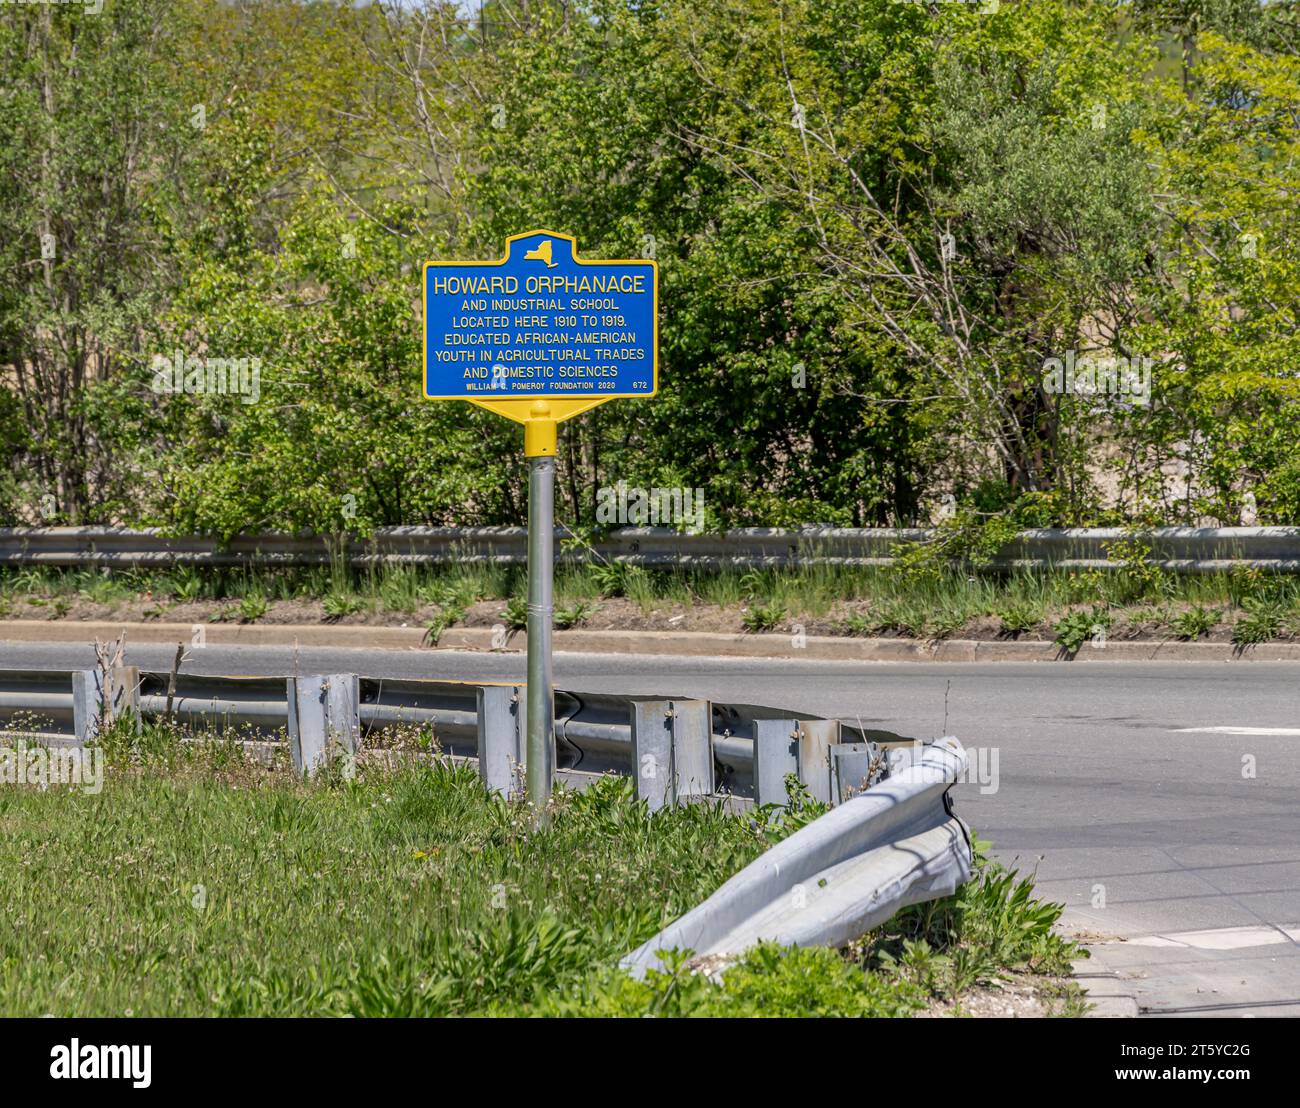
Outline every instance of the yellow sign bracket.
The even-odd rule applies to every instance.
[[[470,399],[471,403],[522,424],[525,432],[525,456],[530,457],[555,456],[557,444],[557,424],[600,405],[609,397],[554,399],[494,399],[488,400]]]

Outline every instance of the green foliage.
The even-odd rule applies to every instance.
[[[1210,631],[1218,620],[1219,612],[1199,605],[1177,613],[1168,623],[1177,638],[1187,641],[1195,641]]]
[[[126,0],[92,16],[79,5],[8,7],[0,25],[0,278],[0,447],[8,457],[0,487],[0,516],[8,522],[64,523],[109,522],[141,512],[159,452],[152,403],[134,376],[144,336],[180,280],[180,263],[166,232],[178,198],[176,186],[197,147],[195,131],[184,122],[188,107],[173,66],[185,32],[186,14],[159,0]]]
[[[191,602],[199,599],[204,593],[204,576],[192,566],[181,566],[172,572],[163,587],[175,600],[182,602]]]
[[[745,630],[752,633],[762,632],[774,630],[788,616],[788,611],[785,605],[780,603],[766,604],[755,604],[748,607],[742,614],[742,624]]]
[[[864,956],[867,966],[886,966],[930,995],[950,997],[978,981],[995,978],[1007,969],[1058,975],[1069,974],[1071,962],[1087,954],[1080,947],[1052,930],[1065,905],[1034,899],[1032,879],[987,858],[988,843],[974,840],[974,877],[951,897],[909,907],[864,940]]]
[[[1279,635],[1285,614],[1285,607],[1278,600],[1265,596],[1248,596],[1241,601],[1243,610],[1233,626],[1232,641],[1239,646],[1254,645],[1270,641]]]
[[[1078,609],[1068,612],[1054,627],[1055,641],[1064,653],[1071,656],[1077,653],[1083,643],[1096,638],[1110,626],[1113,618],[1107,610],[1098,607],[1087,611]]]
[[[627,950],[702,898],[763,848],[747,821],[709,807],[676,808],[652,815],[632,798],[627,781],[612,779],[581,795],[561,794],[546,828],[536,829],[526,807],[489,798],[473,768],[423,765],[390,772],[359,767],[355,779],[302,784],[284,759],[269,769],[246,759],[238,742],[181,743],[179,733],[147,723],[142,733],[123,726],[106,737],[108,764],[102,794],[18,787],[0,792],[0,815],[9,831],[0,850],[0,912],[22,922],[0,975],[7,1014],[160,1015],[429,1015],[526,1010],[551,994],[575,988],[596,969],[607,973]],[[106,862],[93,872],[73,863],[92,829]],[[73,949],[105,951],[103,958],[75,960]]]
[[[882,975],[866,973],[843,958],[838,952],[823,948],[793,949],[767,944],[756,947],[722,973],[716,984],[707,974],[695,972],[684,952],[669,958],[664,971],[651,971],[643,983],[613,971],[594,974],[574,989],[543,1000],[534,1014],[552,1016],[621,1017],[807,1018],[894,1018],[908,1016],[924,1006],[924,995],[914,986]]]
[[[946,570],[953,567],[975,570],[985,568],[1014,538],[1020,527],[1014,514],[1006,513],[987,517],[972,509],[965,509],[938,524],[930,538],[924,541],[899,543],[893,548],[894,561],[890,568],[905,581],[913,583],[937,582]]]
[[[1259,523],[1300,523],[1298,338],[1300,81],[1291,4],[1133,4],[1122,20],[1108,0],[979,5],[765,3],[527,5],[484,34],[473,13],[445,5],[268,4],[255,21],[228,4],[118,0],[92,19],[72,5],[16,6],[0,27],[0,64],[9,79],[0,121],[0,415],[0,522],[116,522],[227,536],[269,528],[366,535],[379,525],[521,523],[518,428],[474,407],[419,401],[419,271],[429,257],[496,256],[505,236],[536,225],[572,231],[587,257],[656,256],[661,273],[660,394],[653,402],[607,404],[561,427],[559,514],[579,531],[595,527],[596,490],[614,483],[706,489],[708,525],[922,525],[949,495],[956,512],[931,543],[903,547],[897,574],[923,584],[988,564],[1016,526],[1240,522],[1252,498]],[[1150,401],[1049,389],[1045,368],[1068,354],[1152,358]],[[258,397],[156,394],[154,357],[259,358]],[[1134,533],[1107,600],[1124,603],[1168,595]],[[601,594],[646,596],[645,587],[609,567]],[[383,607],[415,612],[418,597],[395,576]],[[956,628],[956,608],[932,621],[939,634]]]
[[[250,758],[234,734],[188,736],[166,724],[122,720],[101,742],[107,763],[102,793],[20,787],[0,791],[0,913],[15,923],[0,975],[5,1014],[430,1017],[448,1015],[901,1016],[1006,968],[1059,974],[1073,949],[1049,930],[1061,907],[1033,901],[1028,885],[978,855],[977,879],[950,899],[908,909],[849,952],[755,948],[713,980],[680,952],[642,983],[616,969],[622,955],[699,901],[767,847],[825,812],[791,776],[791,807],[736,816],[709,804],[648,811],[628,778],[606,777],[582,792],[558,791],[548,820],[539,826],[527,806],[486,794],[473,767],[428,762],[389,770],[363,762],[352,777],[328,774],[304,784],[281,752],[269,766]],[[82,864],[87,840],[95,840],[104,864],[90,869]]]
[[[1014,637],[1033,629],[1042,621],[1043,613],[1041,605],[1026,601],[1012,601],[1001,605],[995,610],[1002,634]]]
[[[499,613],[507,628],[512,631],[526,631],[528,623],[528,603],[526,598],[521,596],[512,596],[508,600],[505,608]]]
[[[770,804],[757,809],[754,817],[755,825],[765,840],[771,845],[779,842],[806,826],[830,810],[829,806],[813,798],[809,790],[793,772],[783,777],[788,800],[784,806]]]
[[[554,624],[558,629],[567,629],[577,626],[584,622],[595,610],[594,606],[586,602],[579,601],[568,607],[556,607],[554,614]]]
[[[332,620],[338,619],[355,613],[361,610],[363,602],[360,597],[348,590],[332,590],[322,598],[322,608],[326,618]]]
[[[1151,544],[1141,532],[1134,531],[1110,543],[1107,548],[1107,557],[1120,563],[1120,568],[1111,579],[1110,593],[1118,603],[1128,603],[1154,596],[1168,595],[1173,579],[1153,562]]]
[[[453,626],[464,618],[465,613],[463,608],[452,606],[446,606],[427,622],[425,628],[426,632],[425,641],[431,646],[437,646],[442,635],[449,627]]]
[[[597,587],[600,596],[607,598],[626,596],[632,588],[635,580],[643,571],[627,562],[617,560],[606,562],[598,562],[590,565],[589,572]]]
[[[241,597],[238,608],[240,622],[249,623],[255,622],[263,617],[269,609],[269,603],[265,595],[258,591],[251,591]]]

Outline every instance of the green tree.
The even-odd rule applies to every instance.
[[[95,14],[73,5],[9,6],[0,27],[0,252],[0,366],[8,367],[8,394],[0,420],[5,447],[21,475],[9,485],[4,511],[12,519],[76,522],[115,516],[132,497],[140,446],[135,430],[114,417],[117,384],[124,362],[139,355],[142,331],[172,279],[153,203],[154,185],[188,142],[174,89],[165,78],[173,44],[166,5],[152,0],[123,0]]]

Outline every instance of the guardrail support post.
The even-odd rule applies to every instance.
[[[636,799],[645,800],[650,810],[657,810],[672,802],[672,733],[663,701],[633,702],[631,714],[631,732],[633,752],[633,773]]]
[[[299,773],[310,777],[338,755],[353,762],[360,745],[359,678],[354,674],[336,674],[325,676],[287,677],[288,733],[293,762]]]
[[[712,741],[712,710],[709,702],[694,700],[653,700],[633,702],[631,714],[631,730],[633,750],[633,769],[637,798],[645,800],[651,810],[686,801],[690,797],[711,795],[714,788]]]
[[[715,766],[712,748],[712,706],[708,700],[679,700],[669,702],[672,720],[674,763],[674,785],[677,804],[688,798],[710,796],[715,790],[714,770]]]
[[[526,763],[526,696],[521,686],[480,686],[477,691],[477,737],[480,774],[488,791],[511,797],[519,786],[518,769]]]
[[[789,802],[785,781],[786,774],[798,773],[799,765],[797,742],[799,721],[791,719],[760,719],[755,722],[753,775],[755,802],[758,806],[773,804],[784,806]]]
[[[139,724],[139,700],[140,680],[138,666],[116,666],[106,671],[95,669],[71,672],[75,744],[82,746],[97,739],[101,727],[109,726],[127,712],[133,712]]]
[[[837,803],[832,778],[831,751],[840,738],[841,725],[839,720],[760,720],[755,721],[754,785],[756,802],[759,806],[770,803],[785,806],[789,799],[785,781],[786,774],[795,774],[812,799],[827,804]]]
[[[841,741],[841,723],[838,719],[801,720],[798,724],[797,754],[799,779],[807,788],[812,799],[825,804],[836,803],[832,787],[830,750]]]
[[[885,768],[886,761],[881,750],[875,743],[866,742],[838,743],[829,747],[833,796],[832,803],[840,804],[861,793],[878,778]]]

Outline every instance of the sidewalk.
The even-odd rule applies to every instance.
[[[1300,928],[1258,925],[1193,932],[1172,932],[1087,945],[1092,957],[1074,964],[1075,979],[1088,993],[1097,1016],[1262,1017],[1300,1016]]]

